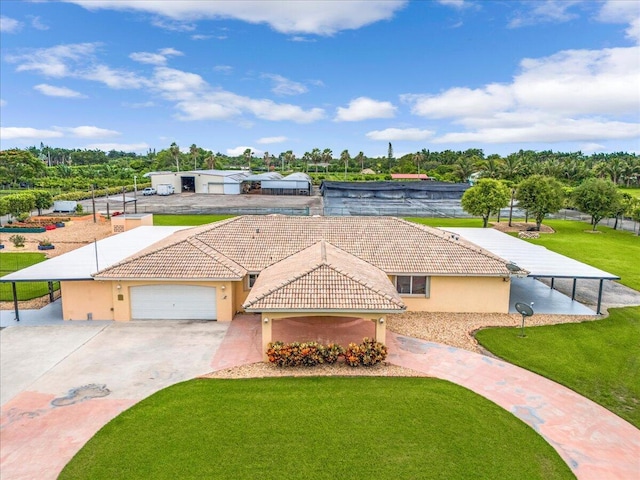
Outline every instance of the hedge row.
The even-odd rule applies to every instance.
[[[67,193],[60,194],[53,197],[54,201],[62,200],[71,201],[78,201],[92,198],[92,191],[76,191]],[[93,193],[96,197],[100,197],[108,195],[121,195],[123,187],[119,186],[120,187],[112,187],[100,189],[96,189]],[[137,185],[138,192],[152,184],[149,183],[142,183]],[[134,192],[134,185],[128,185],[124,187],[126,192]]]
[[[384,361],[387,355],[387,346],[370,338],[364,338],[362,344],[350,343],[346,349],[338,344],[331,343],[327,345],[323,345],[316,342],[306,342],[302,343],[296,342],[286,344],[282,342],[273,342],[268,344],[267,353],[269,362],[281,367],[315,366],[321,364],[335,364],[342,356],[346,364],[353,367],[362,366],[372,366]]]

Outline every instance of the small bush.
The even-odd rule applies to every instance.
[[[39,240],[38,244],[41,246],[50,246],[52,245],[51,241],[47,238],[46,237],[40,240]]]
[[[24,247],[26,239],[23,235],[16,234],[9,237],[9,240],[13,243],[14,247],[18,248],[20,247]]]
[[[303,343],[295,342],[287,344],[278,341],[269,344],[266,352],[269,362],[281,367],[315,366],[321,364],[335,364],[341,356],[345,358],[345,363],[350,366],[373,366],[385,360],[387,353],[387,349],[385,345],[369,338],[365,338],[361,344],[350,343],[346,351],[342,346],[332,343],[325,346],[316,342],[307,342]]]
[[[364,338],[361,344],[350,343],[344,353],[345,361],[348,365],[354,367],[362,365],[363,366],[373,366],[385,360],[387,355],[387,347],[381,343],[369,338]]]
[[[76,206],[75,210],[76,214],[82,214],[83,212],[83,208],[82,204],[78,203]]]

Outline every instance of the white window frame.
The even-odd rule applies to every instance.
[[[399,294],[404,297],[421,297],[430,298],[430,281],[431,277],[427,275],[418,275],[412,274],[410,275],[396,275],[394,278],[394,285]],[[400,293],[398,289],[398,277],[410,277],[410,289],[413,293],[413,279],[416,277],[421,277],[425,279],[425,293],[417,293],[419,294],[411,293]]]
[[[245,287],[245,291],[251,289],[255,283],[259,275],[259,273],[250,273],[246,275]]]

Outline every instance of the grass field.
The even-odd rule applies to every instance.
[[[36,253],[12,253],[4,252],[0,254],[0,277],[43,261],[47,258],[44,254]],[[18,300],[22,301],[40,297],[49,293],[47,282],[16,282],[16,287]],[[13,301],[12,283],[0,283],[0,301]],[[54,282],[54,289],[60,288],[58,282]]]
[[[158,215],[154,214],[153,222],[155,226],[195,226],[218,221],[233,217],[233,215]]]
[[[235,380],[193,380],[167,388],[142,401],[110,422],[91,439],[64,469],[59,479],[89,478],[93,480],[118,478],[139,479],[166,479],[183,478],[264,479],[417,478],[426,479],[461,478],[538,479],[575,478],[567,466],[541,436],[510,413],[468,390],[438,379],[387,377],[291,377]]]
[[[610,317],[598,321],[526,328],[526,338],[519,338],[512,329],[494,328],[478,331],[476,337],[483,346],[501,358],[563,384],[598,403],[640,428],[640,306],[621,309],[610,309]]]

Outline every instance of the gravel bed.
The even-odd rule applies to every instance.
[[[479,353],[484,353],[474,337],[474,332],[484,327],[520,327],[522,322],[522,316],[517,314],[454,313],[406,312],[401,314],[387,316],[387,328],[396,333],[456,347]],[[577,323],[602,318],[594,315],[585,316],[573,315],[545,315],[539,314],[527,318],[525,325],[529,326],[550,325],[564,323]]]
[[[426,376],[423,373],[384,362],[378,365],[369,367],[351,367],[341,362],[331,365],[320,365],[313,367],[279,367],[273,364],[260,362],[223,370],[215,371],[200,377],[201,378],[224,378],[228,379],[249,378],[278,377],[335,376],[402,376],[413,377]]]

